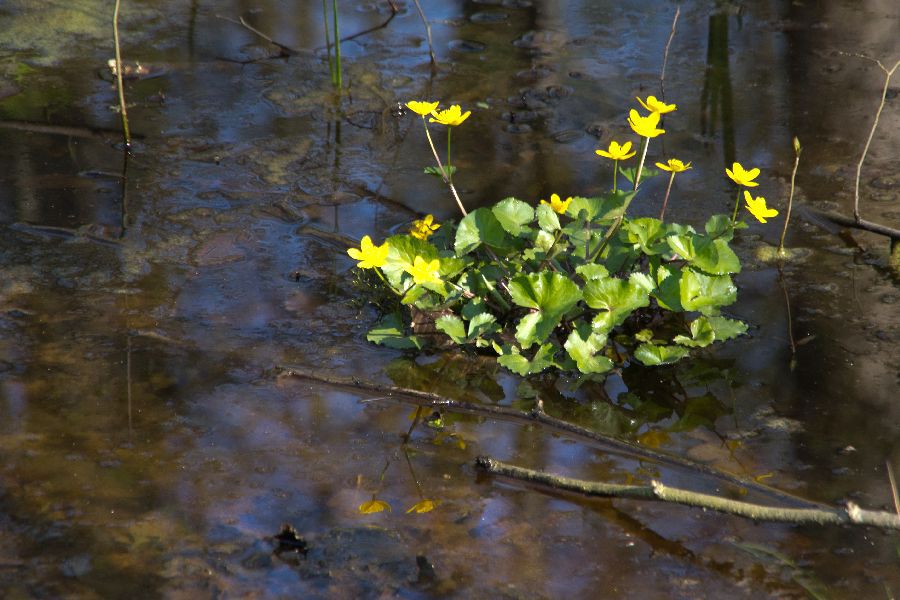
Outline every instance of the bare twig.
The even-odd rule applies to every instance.
[[[582,480],[550,474],[501,462],[485,456],[476,458],[476,467],[487,473],[563,491],[576,493],[592,497],[609,497],[659,501],[696,507],[760,521],[779,522],[795,524],[840,525],[865,525],[900,531],[900,516],[889,512],[864,510],[852,503],[843,508],[790,508],[769,506],[735,500],[668,486],[654,480],[648,485],[632,485],[612,484]]]
[[[900,65],[900,60],[897,61],[891,69],[887,69],[880,61],[864,55],[856,54],[852,55],[874,62],[885,74],[885,79],[880,102],[871,129],[859,161],[857,165],[854,188],[854,207],[853,214],[857,224],[862,221],[859,210],[859,187],[862,167],[879,122],[880,116],[884,108],[891,77]]]
[[[841,226],[859,229],[886,236],[894,240],[900,240],[900,230],[877,223],[861,219],[857,219],[829,211],[821,211],[810,209],[811,214],[827,220]]]
[[[888,475],[891,488],[892,495],[896,512],[900,517],[900,494],[898,494],[898,489],[897,484],[890,461],[886,461],[886,467]]]
[[[432,42],[431,27],[421,7],[419,0],[414,0],[414,2],[420,17],[425,27],[428,46],[429,46],[430,61],[432,66],[436,66],[436,59]]]
[[[126,103],[124,93],[121,56],[120,47],[118,23],[121,0],[116,0],[113,18],[113,25],[116,74],[118,94],[120,111],[123,129],[123,134],[126,150],[130,148],[131,144],[131,139],[128,121]]]
[[[828,508],[823,505],[791,494],[741,476],[716,469],[710,466],[675,455],[671,455],[609,436],[548,415],[540,406],[529,412],[503,407],[455,400],[431,393],[393,386],[325,376],[302,369],[282,367],[278,368],[284,376],[305,380],[359,393],[376,394],[379,398],[393,400],[452,412],[472,414],[510,422],[538,424],[581,441],[627,456],[675,468],[685,469],[700,475],[708,477],[786,502],[810,508]]]
[[[677,22],[680,14],[680,5],[676,7],[676,11],[672,23],[671,31],[665,47],[662,67],[660,77],[660,89],[661,101],[665,102],[665,93],[664,80],[668,57],[671,44],[675,35]]]
[[[795,180],[798,169],[800,156],[802,149],[798,138],[794,136],[792,143],[795,155],[795,159],[790,182],[790,191],[783,229],[780,240],[778,250],[779,255],[784,255],[784,242],[792,209],[792,205],[795,189]]]

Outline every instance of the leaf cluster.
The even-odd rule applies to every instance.
[[[428,241],[401,234],[388,238],[389,253],[381,269],[387,283],[401,298],[401,303],[433,315],[433,326],[456,345],[497,355],[499,364],[522,376],[552,369],[600,376],[632,360],[647,365],[669,364],[684,358],[693,350],[746,333],[745,323],[723,316],[720,310],[736,301],[737,289],[731,277],[740,271],[740,261],[729,245],[736,227],[726,215],[712,215],[700,232],[689,226],[647,218],[629,218],[625,213],[635,193],[617,190],[601,197],[574,197],[561,215],[545,203],[536,207],[512,197],[470,213],[454,226],[447,223]],[[425,338],[410,328],[409,318],[401,312],[387,315],[370,333],[368,340],[396,348],[422,349]],[[439,270],[435,279],[417,284],[407,269],[416,259],[439,260]]]

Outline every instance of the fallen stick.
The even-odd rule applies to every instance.
[[[550,474],[501,462],[485,456],[479,456],[474,463],[477,469],[490,474],[562,491],[576,493],[590,497],[622,498],[644,500],[652,500],[706,509],[759,521],[778,522],[795,524],[838,525],[858,525],[871,526],[892,530],[900,530],[900,515],[888,512],[864,510],[850,501],[844,508],[793,508],[769,506],[724,498],[665,485],[658,481],[651,481],[650,485],[631,485],[613,484],[582,480]]]
[[[684,469],[707,477],[795,505],[810,508],[830,508],[825,505],[802,498],[741,476],[716,469],[710,466],[678,456],[664,453],[591,430],[549,415],[543,409],[543,403],[538,401],[536,408],[529,412],[498,406],[454,400],[436,394],[394,386],[374,384],[353,379],[336,378],[312,373],[300,368],[277,367],[283,376],[306,380],[359,393],[364,392],[376,395],[376,399],[389,399],[450,412],[472,414],[507,421],[541,425],[568,436],[632,458],[649,461],[670,467]]]

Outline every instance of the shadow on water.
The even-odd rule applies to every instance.
[[[5,597],[228,596],[380,597],[384,595],[486,597],[876,597],[900,591],[896,540],[879,532],[756,524],[679,508],[622,501],[590,501],[481,479],[470,466],[480,453],[565,475],[615,482],[657,479],[737,496],[742,492],[675,468],[612,453],[538,428],[470,415],[418,415],[411,406],[278,376],[281,365],[432,391],[457,399],[529,410],[539,395],[550,412],[584,426],[830,504],[849,499],[874,508],[890,505],[884,461],[900,464],[897,389],[898,294],[882,240],[859,235],[854,246],[797,218],[787,243],[807,250],[805,259],[778,269],[755,259],[757,249],[777,242],[778,227],[751,226],[736,243],[745,266],[734,314],[753,324],[752,333],[671,368],[628,368],[602,382],[579,383],[548,376],[522,381],[483,357],[438,353],[416,358],[367,344],[364,335],[377,317],[344,251],[365,233],[380,239],[427,213],[455,219],[455,205],[435,179],[421,174],[429,153],[418,122],[397,107],[410,98],[463,103],[474,115],[454,136],[455,178],[469,209],[512,195],[533,202],[552,193],[588,195],[610,187],[611,175],[592,150],[630,135],[624,117],[635,96],[654,93],[674,7],[668,4],[512,0],[421,4],[432,22],[439,67],[432,72],[416,7],[406,2],[388,26],[344,44],[344,93],[330,87],[317,3],[127,3],[122,21],[124,58],[146,69],[126,83],[136,150],[123,166],[114,89],[104,67],[112,53],[107,8],[91,0],[35,7],[23,0],[6,3],[0,43],[0,269],[0,591]],[[881,86],[875,68],[837,51],[886,56],[896,49],[897,17],[877,1],[850,3],[776,2],[737,9],[730,3],[685,2],[666,71],[666,95],[680,107],[666,122],[665,154],[695,162],[669,206],[674,219],[694,223],[733,204],[733,190],[720,173],[736,159],[764,170],[763,193],[778,207],[785,197],[793,134],[804,140],[798,197],[803,204],[849,212],[853,167]],[[897,96],[893,89],[863,180],[867,218],[897,223]],[[374,27],[391,15],[388,3],[341,3],[341,25],[347,33]],[[658,214],[664,184],[650,180],[634,208],[640,215]],[[298,53],[289,56],[234,21],[241,18]],[[283,523],[296,528],[295,547],[276,553]],[[393,510],[361,515],[357,507],[374,497]],[[438,503],[430,513],[405,513],[427,499]],[[789,325],[798,344],[792,369]],[[790,295],[790,319],[780,282]]]

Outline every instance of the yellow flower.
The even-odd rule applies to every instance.
[[[370,237],[367,235],[362,238],[359,249],[355,248],[348,249],[349,256],[356,260],[361,261],[357,264],[357,268],[366,269],[380,267],[386,263],[389,247],[387,242],[378,247],[374,245]]]
[[[676,110],[677,108],[676,104],[666,104],[652,95],[647,98],[646,102],[637,97],[636,98],[638,101],[644,108],[652,113],[665,114]]]
[[[436,501],[425,499],[415,504],[406,511],[407,514],[414,512],[419,513],[424,513],[432,511],[436,506]]]
[[[542,204],[549,204],[554,211],[559,214],[564,214],[572,200],[571,196],[565,200],[561,200],[560,196],[555,193],[551,195],[550,203],[543,199],[539,202]]]
[[[407,107],[414,112],[423,117],[428,115],[437,109],[439,102],[435,102],[417,101],[413,100],[406,103]]]
[[[411,227],[410,234],[414,237],[421,240],[425,240],[433,234],[441,225],[433,222],[434,218],[432,214],[427,214],[423,219],[414,221]]]
[[[435,283],[441,281],[438,275],[440,266],[440,259],[435,259],[427,262],[420,256],[415,256],[413,265],[405,264],[403,269],[413,277],[414,284]]]
[[[682,172],[692,168],[690,162],[686,163],[686,164],[681,161],[677,159],[668,159],[667,164],[659,163],[660,162],[655,163],[656,166],[663,170],[675,173]]]
[[[633,144],[629,141],[620,146],[617,142],[611,141],[607,150],[594,150],[597,155],[618,161],[619,160],[624,160],[635,156],[636,152],[630,152],[632,145]]]
[[[735,162],[733,165],[732,169],[726,169],[727,176],[738,185],[748,187],[757,187],[759,184],[753,181],[760,173],[759,168],[754,168],[748,171],[743,168],[739,163]]]
[[[744,195],[748,211],[762,223],[766,223],[768,218],[776,217],[779,214],[777,210],[766,206],[765,198],[761,197],[753,198],[747,190],[744,190]]]
[[[392,510],[389,504],[381,500],[373,499],[360,504],[357,510],[362,514],[369,514],[381,512],[386,510],[390,512]]]
[[[453,105],[448,109],[440,111],[435,110],[431,113],[433,117],[428,120],[431,122],[436,122],[448,126],[457,126],[463,123],[470,115],[472,111],[461,112],[461,107],[458,105]]]
[[[635,109],[631,109],[629,115],[628,122],[632,129],[639,135],[643,137],[652,138],[666,132],[664,130],[656,128],[660,120],[660,113],[654,112],[645,117],[640,115]]]

